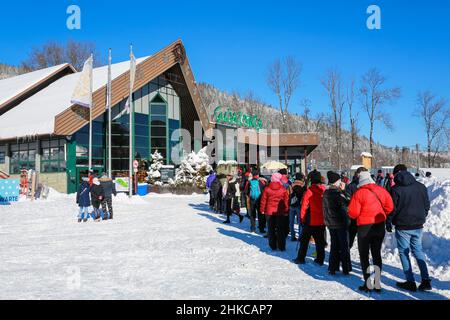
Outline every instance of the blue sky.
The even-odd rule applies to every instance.
[[[275,58],[293,55],[303,64],[302,84],[292,102],[291,112],[300,112],[299,102],[305,98],[311,99],[314,112],[328,111],[329,106],[320,79],[329,67],[338,68],[346,79],[357,78],[371,67],[378,67],[388,78],[388,85],[402,87],[402,97],[394,106],[387,106],[396,129],[392,133],[378,125],[375,131],[375,140],[390,146],[411,146],[417,143],[426,145],[420,120],[412,116],[417,92],[421,90],[431,90],[450,100],[450,27],[448,23],[449,2],[444,0],[422,1],[393,0],[303,1],[130,1],[81,1],[73,0],[54,3],[39,1],[5,1],[0,4],[0,12],[5,13],[0,20],[1,39],[0,50],[0,62],[19,64],[31,49],[49,40],[65,41],[69,38],[82,41],[94,41],[102,54],[106,57],[108,47],[112,47],[115,62],[127,59],[129,43],[133,43],[136,56],[151,54],[179,38],[183,40],[197,80],[210,83],[221,89],[245,93],[250,90],[267,103],[276,104],[276,100],[264,81],[268,66]],[[82,30],[67,30],[66,25],[66,9],[72,3],[81,7]],[[366,8],[374,3],[381,8],[382,29],[373,31],[366,28]],[[368,127],[365,114],[361,111],[362,134],[368,134]]]

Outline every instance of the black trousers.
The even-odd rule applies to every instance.
[[[217,212],[223,213],[224,211],[222,201],[222,197],[221,193],[217,193],[214,197],[214,210]]]
[[[297,258],[301,260],[305,260],[305,259],[309,245],[310,238],[313,237],[316,247],[317,257],[315,261],[322,264],[325,258],[325,226],[309,226],[307,225],[303,227],[301,236],[300,241],[300,246]]]
[[[331,240],[331,245],[329,259],[329,271],[335,272],[339,270],[342,263],[342,271],[347,273],[351,271],[351,262],[349,244],[349,234],[347,228],[342,228],[340,229],[329,229]]]
[[[256,220],[256,217],[258,217],[258,228],[260,232],[264,232],[266,227],[266,216],[260,212],[260,199],[255,200],[253,199],[249,199],[250,206],[249,210],[249,214],[253,225]]]
[[[381,251],[382,245],[385,235],[385,222],[380,223],[368,225],[358,226],[358,246],[360,258],[361,266],[364,278],[366,281],[370,276],[368,269],[370,265],[369,260],[369,252],[371,253],[374,266],[379,266],[380,272],[382,268],[382,262]]]
[[[102,209],[104,213],[108,212],[111,219],[113,216],[113,211],[112,202],[112,198],[108,197],[106,197],[101,203]]]
[[[285,221],[285,215],[274,215],[270,216],[266,216],[268,228],[268,239],[270,248],[273,250],[280,249],[278,250],[284,251],[286,247],[285,226],[284,227]]]
[[[350,249],[353,247],[354,241],[356,237],[358,232],[358,228],[356,220],[352,219],[350,219],[349,234],[349,247]]]
[[[215,203],[215,199],[214,195],[210,189],[209,194],[210,198],[209,199],[209,204],[210,208],[213,208]]]

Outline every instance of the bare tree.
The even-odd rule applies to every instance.
[[[268,70],[267,79],[267,83],[270,88],[276,95],[279,101],[279,107],[281,114],[282,128],[282,132],[289,132],[288,122],[289,106],[292,97],[299,85],[302,66],[294,57],[287,57],[282,60],[279,59],[275,60]]]
[[[81,70],[85,61],[86,61],[91,54],[94,54],[94,63],[96,67],[102,65],[102,61],[99,54],[97,52],[93,43],[86,42],[78,42],[70,40],[63,44],[51,41],[48,42],[39,47],[33,48],[29,54],[27,59],[22,62],[22,66],[27,72],[50,67],[64,63],[71,63],[77,70]]]
[[[355,114],[354,108],[355,94],[355,81],[356,80],[352,79],[349,84],[347,88],[346,97],[346,103],[348,107],[350,125],[351,145],[351,156],[352,154],[351,164],[355,163],[355,154],[357,143],[359,130],[357,118],[358,118],[358,113]]]
[[[444,142],[443,136],[445,133],[446,128],[450,115],[450,111],[446,107],[446,103],[445,99],[436,97],[436,95],[429,91],[419,92],[417,96],[417,107],[414,113],[414,115],[422,119],[425,129],[427,141],[427,157],[428,167],[431,167]],[[434,156],[431,155],[434,148]]]
[[[333,128],[334,132],[336,153],[336,160],[337,168],[341,170],[341,165],[342,137],[342,128],[345,100],[342,94],[342,80],[339,71],[335,70],[329,70],[321,81],[323,86],[327,92],[329,100],[331,111],[331,115],[330,124]]]
[[[366,72],[362,77],[361,82],[360,95],[363,108],[367,114],[369,119],[370,129],[369,139],[370,151],[373,156],[374,150],[374,141],[373,137],[374,133],[374,129],[376,122],[380,122],[389,130],[393,130],[393,125],[390,119],[390,115],[381,109],[388,104],[391,104],[400,97],[401,91],[399,87],[383,88],[387,80],[378,69],[373,68]]]

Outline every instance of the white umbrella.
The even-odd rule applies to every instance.
[[[265,163],[260,167],[269,170],[274,170],[287,169],[287,166],[284,164],[280,162],[276,161],[269,161]]]

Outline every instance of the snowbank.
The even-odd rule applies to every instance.
[[[424,226],[423,245],[428,264],[433,267],[435,276],[446,278],[450,278],[450,179],[445,179],[432,178],[423,181],[427,188],[431,204],[431,208],[425,225]],[[385,257],[389,260],[395,260],[399,263],[398,253],[394,233],[386,235],[384,251]]]

